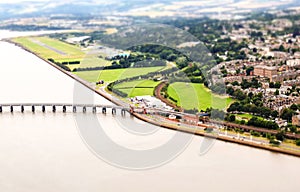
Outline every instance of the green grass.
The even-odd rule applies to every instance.
[[[148,95],[153,96],[154,88],[160,83],[150,80],[139,80],[137,81],[132,81],[119,84],[114,87],[114,88],[119,90],[129,95],[127,96],[129,97],[141,96]]]
[[[123,79],[138,76],[148,74],[148,73],[158,71],[164,68],[165,67],[149,67],[145,68],[132,68],[122,69],[106,70],[86,71],[78,72],[74,72],[74,74],[85,80],[89,82],[96,82],[100,80],[104,80],[106,82],[110,82],[115,81],[119,79]]]
[[[59,40],[47,37],[38,37],[35,39],[49,46],[66,53],[69,55],[76,56],[76,55],[79,56],[84,55],[84,52],[78,47],[74,45],[73,45],[60,41]]]
[[[153,96],[153,94],[154,88],[146,88],[142,89],[138,88],[130,89],[131,88],[127,89],[121,89],[122,92],[127,94],[129,98],[130,98],[138,96],[143,96],[148,95]]]
[[[56,61],[69,61],[80,60],[84,58],[85,54],[79,47],[65,43],[56,39],[54,39],[47,37],[22,37],[18,38],[15,38],[14,41],[18,43],[19,43],[27,48],[40,56],[46,59],[51,58],[55,60]],[[61,54],[49,48],[50,47],[61,52],[65,53],[66,54]],[[40,45],[40,43],[46,44],[48,47]]]
[[[253,117],[257,117],[258,119],[265,120],[261,117],[260,117],[250,114],[246,113],[244,114],[235,114],[238,120],[243,120],[247,121],[251,119]]]
[[[242,121],[244,119],[245,120],[249,120],[253,117],[255,117],[253,115],[249,114],[236,114],[236,117],[239,117]]]
[[[152,88],[156,87],[159,83],[160,82],[156,82],[152,80],[138,80],[134,81],[126,82],[119,84],[118,84],[114,87],[118,89],[126,88],[131,87],[129,88],[142,87],[147,87]]]
[[[99,58],[98,55],[93,54],[89,54],[83,51],[80,47],[63,42],[56,39],[51,38],[47,37],[20,37],[13,39],[13,41],[20,44],[24,46],[28,49],[45,59],[51,58],[58,62],[80,61],[82,63],[79,65],[66,65],[72,70],[75,68],[81,68],[94,67],[107,66],[111,65],[111,61],[108,61],[102,58]],[[55,50],[59,51],[66,54],[61,54]],[[41,43],[46,45],[48,46],[42,46]]]
[[[84,58],[82,59],[80,64],[65,65],[69,67],[72,72],[74,70],[72,69],[78,68],[76,69],[81,68],[88,68],[95,67],[110,66],[112,62],[110,61],[104,60],[106,59],[98,58],[97,56],[91,57],[93,56],[88,56],[90,57]]]
[[[86,55],[81,61],[81,63],[79,67],[81,68],[94,67],[106,66],[110,66],[112,62],[110,61],[108,61],[102,58],[100,58],[96,55]]]
[[[179,83],[174,83],[169,86],[168,91],[169,96],[177,100],[177,105],[186,109],[192,109],[197,108],[200,110],[205,110],[210,107],[212,107],[218,109],[225,109],[231,104],[233,100],[231,98],[227,97],[221,96],[211,93],[211,91],[202,84],[187,83],[177,82]]]

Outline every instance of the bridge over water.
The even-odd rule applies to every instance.
[[[156,108],[149,108],[130,106],[128,103],[128,106],[107,105],[95,104],[90,104],[58,103],[6,103],[4,104],[0,104],[0,113],[6,112],[10,112],[12,113],[17,111],[23,113],[26,111],[37,112],[35,111],[40,111],[44,113],[51,111],[54,113],[57,112],[62,112],[64,113],[71,112],[75,113],[80,112],[85,113],[91,111],[92,113],[96,113],[101,112],[105,115],[109,110],[115,116],[119,110],[121,115],[125,116],[126,112],[132,113],[149,114],[164,114],[175,115],[180,117],[184,117],[192,114],[188,114],[181,112],[167,110]],[[206,114],[198,114],[198,116],[202,116]]]
[[[105,114],[110,110],[114,116],[115,115],[116,115],[118,110],[122,116],[125,116],[126,112],[130,112],[130,107],[125,107],[110,105],[103,105],[85,104],[81,104],[59,103],[7,103],[5,104],[0,104],[0,113],[6,112],[10,112],[12,113],[17,111],[23,113],[26,111],[30,111],[34,113],[34,112],[39,111],[45,113],[49,111],[51,111],[54,113],[59,112],[68,113],[66,112],[71,112],[75,113],[80,112],[85,113],[90,111],[93,113],[101,112]]]

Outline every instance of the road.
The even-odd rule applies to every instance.
[[[251,135],[247,135],[234,132],[225,130],[223,127],[217,126],[215,127],[219,127],[213,131],[212,135],[216,137],[221,136],[233,139],[250,142],[257,144],[269,146],[272,146],[269,144],[269,140],[265,139],[266,138],[255,137]],[[155,115],[148,116],[147,117],[152,119],[161,124],[167,124],[175,126],[178,126],[178,130],[180,130],[179,126],[180,127],[189,129],[191,132],[195,132],[195,130],[205,133],[204,127],[197,126],[184,123],[180,122],[175,122],[161,116]],[[281,143],[280,148],[286,149],[294,151],[300,152],[300,147],[291,145],[286,143]]]

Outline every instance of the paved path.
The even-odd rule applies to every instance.
[[[41,46],[51,50],[61,55],[66,55],[68,54],[64,52],[52,47],[41,42],[35,39],[33,39],[31,38],[30,40],[35,43]]]

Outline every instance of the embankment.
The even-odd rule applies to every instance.
[[[180,126],[176,126],[163,123],[159,123],[152,120],[143,115],[137,114],[138,113],[133,113],[132,115],[141,120],[152,124],[158,126],[169,129],[183,132],[193,134],[223,141],[242,145],[249,146],[260,149],[268,150],[274,152],[300,157],[300,152],[292,151],[266,145],[240,140],[222,136],[216,136],[204,133],[197,130],[186,128]],[[58,66],[44,58],[43,58],[25,47],[12,41],[9,39],[5,39],[1,41],[7,41],[5,42],[11,43],[33,54],[43,60],[50,65],[83,85],[94,92],[100,95],[111,102],[115,104],[120,106],[122,104],[117,101],[112,99],[113,98],[104,93],[95,89],[91,86],[90,87],[89,83],[81,79],[70,72],[68,72],[62,69]]]

